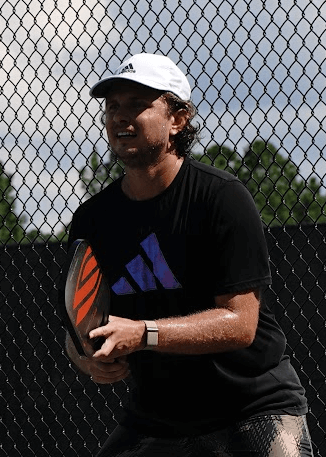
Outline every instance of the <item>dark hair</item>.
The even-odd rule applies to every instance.
[[[199,132],[200,128],[198,122],[195,126],[191,122],[197,113],[194,104],[190,101],[186,101],[182,100],[171,92],[164,92],[161,97],[166,101],[168,108],[168,114],[171,115],[175,112],[182,109],[186,111],[187,115],[187,120],[185,125],[183,129],[175,135],[173,144],[175,148],[178,157],[183,157],[187,155],[190,151],[193,146],[199,139]]]

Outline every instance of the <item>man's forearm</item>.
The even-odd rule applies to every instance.
[[[192,315],[180,318],[160,319],[156,321],[158,329],[158,346],[152,349],[161,352],[177,353],[186,354],[200,354],[222,352],[226,352],[246,347],[252,343],[252,338],[251,334],[241,327],[243,322],[238,314],[229,311],[212,309],[200,313],[200,316]]]
[[[199,313],[178,318],[164,319],[160,319],[156,321],[158,327],[159,339],[158,346],[153,349],[162,352],[169,352],[189,354],[199,354],[225,352],[236,350],[247,347],[252,344],[255,337],[258,322],[259,306],[259,294],[257,290],[244,293],[236,294],[233,296],[226,296],[216,297],[216,307]]]
[[[154,320],[153,329],[157,326],[159,335],[153,336],[153,345],[152,350],[160,352],[182,354],[203,354],[225,352],[241,349],[251,345],[255,337],[258,322],[259,308],[259,294],[255,291],[216,297],[216,307],[199,313],[186,316]],[[110,315],[110,323],[105,326],[95,329],[89,333],[91,338],[100,336],[105,338],[105,342],[100,350],[95,353],[94,357],[104,361],[106,357],[116,357],[144,349],[146,345],[146,332],[144,321],[135,321]]]

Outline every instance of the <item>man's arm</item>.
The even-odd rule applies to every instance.
[[[259,309],[259,292],[255,290],[245,292],[218,296],[214,299],[217,307],[186,316],[155,320],[158,327],[158,344],[153,350],[160,352],[180,354],[202,354],[232,351],[250,346],[254,339],[258,323]],[[110,323],[90,332],[90,338],[104,336],[106,340],[101,349],[96,352],[93,357],[98,360],[104,360],[144,349],[146,344],[145,325],[143,321],[135,321],[114,316],[110,316]]]

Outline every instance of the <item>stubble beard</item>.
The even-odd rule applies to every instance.
[[[134,151],[130,151],[122,153],[112,148],[113,153],[123,162],[125,166],[131,169],[145,169],[156,165],[160,160],[160,158],[164,152],[164,146],[159,142],[157,142],[142,148]]]

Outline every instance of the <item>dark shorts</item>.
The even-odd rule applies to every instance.
[[[245,420],[225,429],[201,436],[176,438],[162,438],[146,436],[138,433],[133,429],[122,426],[118,426],[110,436],[97,456],[98,457],[238,457],[313,457],[310,437],[305,416],[271,415],[264,415]]]

